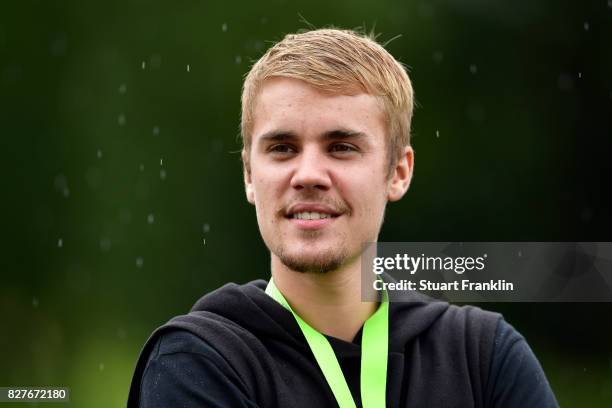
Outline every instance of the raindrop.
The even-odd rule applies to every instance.
[[[238,64],[236,65],[241,64],[242,60],[241,56],[239,55],[238,54],[235,58],[235,63]]]
[[[466,110],[467,116],[472,122],[479,124],[483,122],[486,116],[485,111],[483,106],[478,104],[471,104],[469,105],[468,105]]]
[[[163,166],[163,158],[160,158],[160,166]]]
[[[103,371],[105,367],[104,363],[100,363],[98,369],[99,367],[99,371]]]
[[[119,86],[118,90],[120,94],[125,94],[127,90],[127,85],[124,83]]]
[[[132,217],[131,212],[127,209],[123,208],[125,209],[121,209],[119,213],[119,221],[124,224],[129,224],[131,221]]]
[[[206,245],[206,240],[207,239],[203,238],[203,245]]]
[[[67,178],[62,174],[58,174],[54,179],[54,186],[57,191],[63,193],[68,187],[67,182]]]
[[[108,252],[111,248],[111,241],[110,239],[106,237],[102,237],[99,242],[100,249],[105,252]]]
[[[155,221],[154,213],[153,215],[152,213],[147,216],[147,220],[148,224],[153,224]]]
[[[160,132],[160,128],[158,126],[154,126],[152,132],[154,133],[152,134],[158,136]]]
[[[588,22],[584,22],[584,29],[585,31],[589,31],[589,27],[590,27]]]
[[[99,168],[95,167],[89,167],[86,171],[85,178],[88,186],[95,190],[99,188],[103,180],[103,176],[102,172]]]
[[[165,180],[167,175],[166,171],[165,169],[161,169],[160,172],[160,178],[161,180]]]
[[[421,4],[418,11],[420,17],[425,18],[430,18],[434,15],[434,11],[435,11],[433,6],[429,4]]]
[[[582,74],[580,71],[578,74],[578,78],[582,78]]]
[[[141,64],[141,68],[144,70],[146,67],[146,61],[143,60]]]
[[[97,151],[97,157],[99,160],[102,156],[102,152],[99,148]]]
[[[186,67],[188,73],[189,71],[190,73],[190,66],[188,63]]]
[[[471,64],[469,68],[469,69],[472,74],[476,74],[478,69],[477,70],[477,66],[475,64]]]
[[[64,56],[66,53],[68,47],[67,46],[67,39],[65,35],[64,34],[60,34],[50,45],[50,49],[51,55],[58,57],[59,56]]]
[[[117,119],[118,123],[120,126],[124,126],[126,122],[126,116],[124,114],[120,114]]]
[[[140,268],[144,265],[143,264],[144,261],[142,257],[137,257],[136,260],[136,265],[139,269]]]
[[[587,223],[591,221],[593,216],[593,212],[592,211],[589,207],[584,207],[586,208],[583,208],[580,214],[580,217],[583,222]]]
[[[436,130],[435,135],[436,133],[436,138],[439,138],[440,137],[439,130]]]
[[[151,65],[152,68],[157,69],[161,66],[161,56],[158,54],[154,54],[150,57],[149,61]]]
[[[6,67],[2,73],[2,79],[5,84],[15,83],[19,81],[22,77],[22,68],[19,64],[13,63]]]
[[[210,225],[208,223],[204,223],[203,226],[203,231],[204,233],[208,233],[210,230]]]
[[[432,56],[434,62],[439,63],[440,63],[443,61],[444,55],[442,51],[435,51]]]
[[[62,248],[63,246],[63,239],[61,238],[59,238],[57,244],[58,248]]]
[[[35,309],[36,308],[39,306],[39,302],[38,298],[34,297],[32,299],[32,305]]]
[[[54,185],[56,189],[60,190],[66,186],[67,185],[67,181],[65,176],[62,174],[58,174],[54,179]]]
[[[141,172],[144,171],[144,164],[140,164],[139,169]]]
[[[223,149],[223,141],[220,139],[215,139],[211,142],[212,150],[215,153],[221,153]]]
[[[228,27],[227,24],[228,23],[223,23],[221,29],[222,27],[222,31],[224,32],[227,32]]]
[[[558,81],[557,79],[559,89],[563,91],[569,91],[573,90],[574,82],[571,76],[565,73],[561,73],[558,78]]]

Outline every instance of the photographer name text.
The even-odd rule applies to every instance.
[[[391,291],[437,291],[441,292],[456,291],[473,291],[477,292],[488,291],[514,291],[514,284],[503,279],[497,280],[491,280],[487,282],[476,282],[465,279],[459,281],[445,282],[436,282],[424,279],[416,281],[404,279],[396,282],[384,282],[380,280],[373,281],[373,288],[378,291],[386,290]]]

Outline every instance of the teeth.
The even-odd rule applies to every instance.
[[[310,220],[315,220],[329,218],[333,217],[329,214],[314,212],[301,212],[303,213],[299,213],[293,214],[293,218],[299,219]]]

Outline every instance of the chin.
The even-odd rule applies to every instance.
[[[313,251],[281,251],[276,254],[282,263],[288,268],[294,271],[304,273],[327,273],[340,268],[346,262],[346,257],[344,253],[336,251],[315,252]]]
[[[321,274],[330,272],[341,268],[346,262],[348,258],[345,251],[327,251],[323,253],[309,254],[304,254],[304,252],[297,252],[291,253],[283,251],[280,251],[277,255],[282,263],[291,270],[302,273],[317,273]]]

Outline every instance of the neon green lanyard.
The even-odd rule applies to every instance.
[[[360,384],[361,396],[363,408],[384,408],[386,403],[386,388],[388,349],[388,298],[386,290],[383,294],[383,299],[378,309],[364,324],[362,336],[362,343]],[[301,317],[294,312],[271,278],[266,288],[265,292],[292,313],[303,333],[338,403],[340,408],[356,408],[355,404],[346,381],[334,352],[326,337],[307,324]]]

